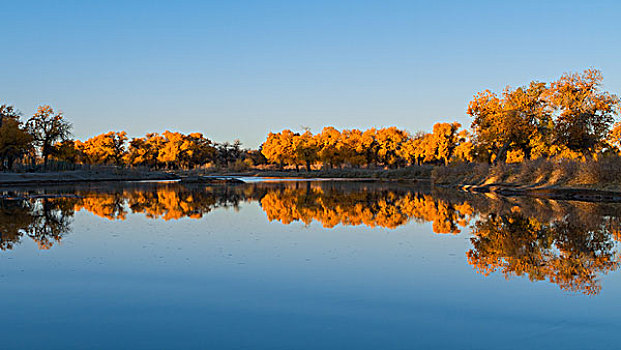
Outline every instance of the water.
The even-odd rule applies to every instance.
[[[325,181],[319,182],[257,182],[245,185],[214,186],[153,183],[103,184],[6,191],[0,207],[0,292],[2,349],[140,348],[153,349],[397,349],[432,348],[513,349],[536,348],[595,349],[618,348],[621,285],[618,271],[619,205],[518,198],[497,198],[408,185]]]

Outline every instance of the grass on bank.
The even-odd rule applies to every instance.
[[[621,156],[608,156],[597,159],[578,160],[558,159],[540,159],[508,164],[502,163],[494,165],[479,163],[457,164],[446,167],[435,167],[432,172],[432,181],[438,185],[487,185],[498,184],[514,186],[553,187],[565,187],[616,190],[621,190]]]
[[[483,163],[457,163],[446,166],[436,166],[428,165],[407,167],[395,169],[373,168],[338,168],[307,171],[303,170],[287,169],[235,167],[219,168],[214,167],[189,170],[154,171],[147,168],[123,168],[112,166],[76,166],[69,170],[54,163],[49,170],[38,169],[29,171],[10,173],[0,173],[0,180],[10,181],[16,178],[35,178],[40,177],[47,180],[57,177],[66,180],[75,179],[81,181],[91,179],[108,178],[145,179],[171,176],[222,175],[315,178],[338,178],[394,180],[432,180],[434,184],[451,186],[468,185],[491,185],[582,188],[621,191],[621,157],[612,155],[597,159],[578,160],[558,159],[545,159],[529,160],[519,163],[490,165]]]

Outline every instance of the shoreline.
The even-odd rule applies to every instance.
[[[245,177],[250,178],[292,179],[309,180],[313,179],[343,181],[426,181],[431,181],[431,168],[423,170],[417,169],[335,169],[323,171],[274,171],[270,170],[206,172],[186,171],[173,172],[163,171],[145,171],[133,169],[105,169],[60,171],[22,173],[0,173],[0,187],[16,185],[47,185],[81,183],[101,182],[179,180],[191,183],[203,183],[218,182],[217,180]]]
[[[110,172],[78,170],[76,171],[50,172],[32,173],[0,173],[0,188],[5,188],[9,186],[26,186],[49,185],[62,185],[83,183],[106,182],[139,181],[177,180],[181,178],[178,175],[164,172],[149,172],[127,171]]]
[[[6,189],[15,186],[23,187],[66,185],[90,183],[152,181],[171,181],[180,180],[182,184],[187,183],[220,184],[225,183],[236,184],[239,177],[256,178],[263,178],[268,181],[283,179],[299,180],[340,181],[414,183],[430,183],[435,187],[484,194],[488,193],[507,197],[522,196],[560,200],[569,200],[589,202],[621,202],[621,191],[606,189],[605,184],[601,184],[601,188],[593,187],[598,185],[593,185],[589,187],[575,187],[558,185],[550,186],[539,186],[505,183],[476,184],[450,183],[433,184],[434,180],[431,176],[425,177],[396,177],[395,170],[348,171],[302,172],[264,171],[242,172],[221,172],[202,175],[195,175],[179,174],[168,172],[121,170],[115,172],[105,171],[89,171],[80,170],[74,171],[36,173],[0,173],[0,189]],[[183,181],[192,178],[203,179],[198,181]],[[233,179],[233,181],[223,180],[224,179]]]
[[[527,197],[542,198],[558,200],[567,200],[587,202],[621,202],[621,191],[615,191],[592,188],[566,187],[553,187],[547,186],[541,187],[521,186],[502,184],[489,184],[487,185],[436,185],[436,187],[449,188],[455,188],[467,192],[484,194],[489,193],[495,194],[506,197]]]

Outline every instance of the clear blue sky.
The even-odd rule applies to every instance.
[[[486,89],[501,90],[505,85],[518,86],[533,80],[551,81],[565,72],[594,67],[603,70],[606,90],[621,94],[621,4],[617,1],[322,1],[2,1],[1,5],[0,102],[13,104],[28,116],[42,103],[61,109],[74,125],[74,137],[85,138],[111,130],[127,130],[132,137],[168,129],[186,132],[199,131],[218,142],[238,138],[248,147],[258,147],[269,131],[306,126],[318,131],[327,124],[339,128],[397,126],[413,131],[430,129],[435,121],[457,121],[470,125],[464,110],[475,92]]]

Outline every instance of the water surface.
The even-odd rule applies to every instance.
[[[446,348],[498,349],[549,348],[619,348],[616,332],[621,325],[618,241],[621,237],[618,204],[567,202],[527,198],[502,198],[406,185],[356,182],[300,181],[208,186],[171,183],[104,184],[5,190],[0,205],[0,288],[3,349],[41,348],[62,349],[74,348],[327,349],[381,349]]]

